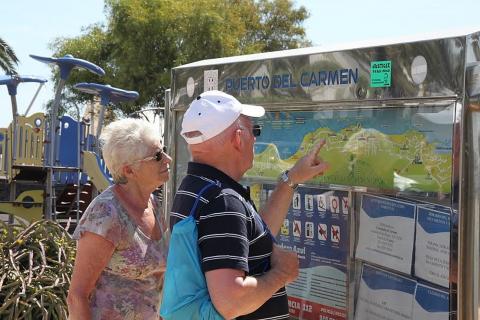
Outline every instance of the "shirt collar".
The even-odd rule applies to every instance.
[[[245,200],[250,201],[250,191],[248,187],[245,187],[220,170],[216,168],[209,165],[195,162],[188,162],[187,174],[193,175],[200,176],[213,180],[217,180],[222,183],[222,188],[230,188],[234,190],[242,196]]]

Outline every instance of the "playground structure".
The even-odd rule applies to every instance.
[[[31,55],[35,60],[56,65],[60,72],[60,80],[56,88],[55,98],[49,114],[37,113],[27,116],[30,106],[23,115],[19,114],[16,100],[17,86],[25,82],[46,83],[45,79],[27,76],[0,76],[0,85],[6,85],[11,99],[13,120],[7,128],[0,128],[0,191],[0,217],[11,222],[18,219],[30,222],[44,218],[54,220],[69,226],[70,232],[75,227],[78,220],[94,196],[108,187],[112,182],[111,177],[100,155],[98,140],[103,125],[105,110],[110,103],[133,100],[139,97],[137,92],[123,90],[106,85],[91,83],[82,83],[75,85],[75,89],[89,94],[98,95],[100,99],[100,111],[97,119],[92,115],[90,119],[82,118],[77,107],[77,120],[67,115],[58,117],[61,94],[70,73],[74,69],[84,69],[99,75],[104,75],[104,70],[90,62],[67,55],[61,58],[50,58]],[[96,127],[92,124],[96,120]]]

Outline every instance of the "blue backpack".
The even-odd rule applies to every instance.
[[[200,254],[198,244],[198,232],[196,222],[196,216],[195,212],[201,195],[209,188],[213,186],[220,186],[220,182],[208,184],[201,189],[187,218],[175,224],[171,236],[164,283],[162,304],[160,310],[161,317],[166,320],[222,320],[224,319],[217,311],[213,305],[209,294],[204,274],[201,268],[200,259]]]

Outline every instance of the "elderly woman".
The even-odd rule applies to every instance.
[[[95,198],[86,210],[75,231],[73,237],[78,240],[76,259],[67,301],[71,320],[102,319],[159,319],[158,312],[166,262],[169,232],[159,204],[151,192],[169,179],[169,165],[172,160],[163,150],[159,133],[153,125],[146,121],[137,119],[123,119],[112,123],[105,128],[101,137],[103,157],[115,183]]]

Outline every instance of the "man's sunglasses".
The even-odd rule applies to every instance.
[[[260,136],[261,132],[261,128],[260,125],[253,125],[251,131],[253,136],[256,137]],[[247,129],[244,126],[240,125],[239,125],[240,129],[245,130]]]
[[[259,125],[253,125],[252,129],[252,133],[254,137],[256,137],[260,136],[261,132],[261,126]]]

